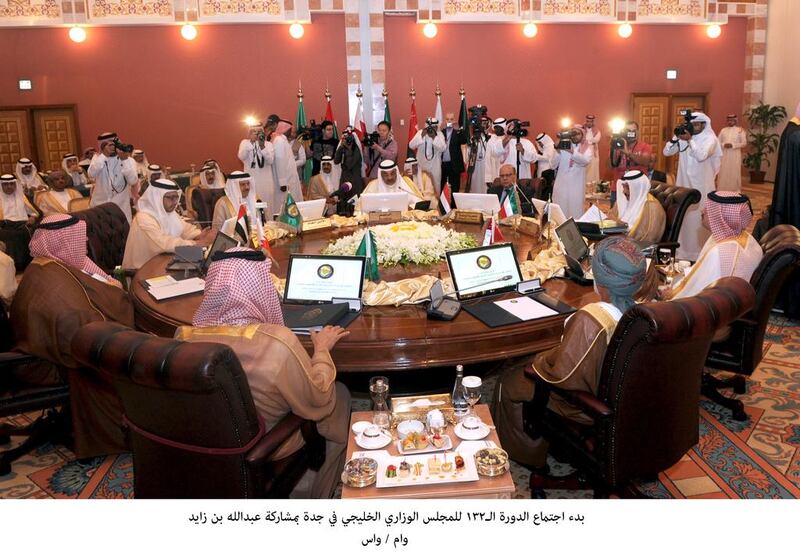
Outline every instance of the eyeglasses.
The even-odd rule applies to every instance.
[[[505,174],[499,174],[500,177],[512,177],[515,175],[512,173],[509,173]]]

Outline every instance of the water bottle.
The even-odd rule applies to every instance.
[[[464,392],[462,384],[463,378],[463,365],[456,365],[456,375],[455,382],[452,394],[452,403],[454,410],[454,415],[457,417],[464,417],[468,412],[469,406],[464,395]]]

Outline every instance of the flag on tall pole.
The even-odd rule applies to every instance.
[[[389,104],[389,96],[388,92],[384,87],[382,91],[382,95],[384,99],[385,107],[383,120],[391,124],[391,118]]]
[[[327,120],[333,123],[334,130],[333,139],[339,139],[337,125],[333,115],[331,100],[332,96],[327,85],[325,91],[326,105],[326,109],[325,114],[322,120]]]
[[[434,116],[439,123],[439,128],[442,128],[444,125],[443,116],[443,112],[441,98],[441,91],[437,82],[435,92],[436,100],[436,104]]]
[[[306,126],[307,124],[306,116],[304,107],[302,86],[300,82],[297,95],[298,99],[298,107],[296,119],[296,125],[295,129],[298,130]],[[303,169],[303,182],[308,183],[311,177],[313,168],[312,159],[308,158],[307,159]],[[303,149],[306,146],[305,141],[303,143]]]
[[[360,141],[363,141],[367,131],[366,124],[363,117],[363,93],[359,84],[359,86],[356,95],[358,99],[357,106],[353,122],[353,128]]]
[[[411,106],[409,122],[408,143],[413,139],[417,132],[417,115],[415,101],[416,92],[413,85],[413,79],[409,95],[411,98]],[[407,149],[407,157],[415,156],[415,152],[409,146]]]

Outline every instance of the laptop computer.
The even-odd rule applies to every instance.
[[[564,248],[565,254],[565,258],[568,264],[568,269],[574,277],[584,280],[592,280],[591,271],[591,257],[589,248],[585,241],[577,224],[573,218],[570,218],[560,226],[556,228],[556,234]]]
[[[203,250],[201,246],[178,246],[176,249],[176,255],[165,270],[171,271],[190,270],[197,270],[200,274],[205,275],[208,269],[213,254],[219,251],[223,251],[239,245],[238,241],[222,232],[218,232],[213,243],[203,257]]]
[[[500,210],[500,202],[498,196],[493,194],[465,193],[455,192],[453,196],[456,208],[464,210],[477,210],[486,213],[497,214]]]
[[[408,193],[404,192],[393,192],[389,193],[366,193],[361,195],[360,200],[362,213],[373,212],[402,212],[408,210]]]
[[[312,220],[322,218],[324,214],[326,203],[326,199],[316,199],[316,200],[296,202],[297,206],[304,221]]]
[[[508,291],[513,291],[522,278],[512,243],[501,243],[493,245],[447,252],[447,262],[451,277],[459,300],[491,295]]]

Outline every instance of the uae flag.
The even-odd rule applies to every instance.
[[[353,122],[354,131],[358,137],[362,143],[367,132],[366,124],[363,117],[363,100],[359,96],[357,106]]]
[[[499,218],[503,219],[520,213],[519,207],[517,206],[516,197],[513,189],[509,190],[505,190],[503,196],[503,200],[500,207]]]
[[[416,107],[415,102],[415,97],[412,97],[411,110],[409,122],[408,143],[413,139],[417,132],[417,123],[418,123]],[[409,147],[407,149],[407,157],[415,156],[415,152]]]
[[[379,282],[380,278],[378,269],[377,248],[373,232],[368,228],[361,241],[356,252],[356,256],[361,256],[366,258],[364,277],[373,282]]]
[[[451,211],[452,203],[452,195],[449,183],[445,183],[439,198],[440,202],[440,207],[445,215]]]
[[[249,227],[249,220],[247,214],[247,208],[245,204],[240,205],[234,229],[234,234],[240,238],[244,246],[250,246]]]
[[[487,246],[492,245],[496,243],[501,243],[505,241],[499,227],[496,223],[496,219],[491,216],[484,235],[483,246]]]

